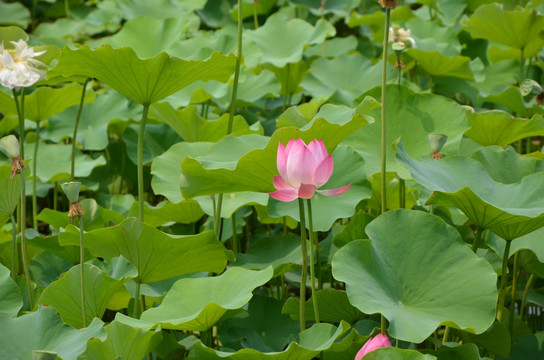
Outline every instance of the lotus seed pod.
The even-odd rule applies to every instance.
[[[401,52],[402,51],[405,49],[405,44],[403,42],[399,41],[392,44],[392,49],[395,51]]]
[[[398,0],[379,0],[380,5],[384,8],[389,9],[394,9],[396,8],[398,4]]]
[[[0,149],[4,154],[10,158],[20,157],[20,153],[19,144],[17,138],[13,135],[9,135],[0,139]]]
[[[439,153],[446,142],[448,138],[446,135],[442,134],[438,134],[434,133],[435,134],[429,134],[428,136],[428,140],[430,144],[432,153]]]
[[[541,86],[535,81],[531,79],[527,79],[522,82],[520,89],[522,96],[526,96],[530,94],[534,95],[538,95],[542,94],[543,90]]]
[[[64,192],[71,203],[77,203],[79,200],[79,193],[81,185],[81,183],[79,182],[67,182],[62,184],[61,183],[61,187]]]

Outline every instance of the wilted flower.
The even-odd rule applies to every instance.
[[[28,46],[26,42],[21,39],[16,42],[11,42],[15,47],[15,49],[4,49],[3,41],[0,45],[0,84],[11,89],[22,87],[27,87],[32,85],[44,76],[45,71],[37,69],[40,66],[46,66],[43,63],[33,58],[37,56],[42,55],[45,51],[35,53],[33,48]]]
[[[25,169],[25,165],[24,162],[20,156],[20,152],[19,143],[17,139],[14,135],[9,135],[0,139],[0,151],[7,156],[11,158],[12,166],[11,174],[10,179],[12,179],[15,175],[20,173],[20,171]]]
[[[387,347],[391,347],[392,345],[390,341],[385,333],[381,333],[376,336],[369,339],[359,351],[355,356],[354,360],[361,360],[366,354],[379,348]]]
[[[290,139],[286,147],[281,142],[278,144],[277,159],[277,166],[280,176],[274,176],[274,187],[278,190],[270,194],[274,199],[285,202],[289,202],[298,198],[311,199],[316,191],[327,196],[334,196],[342,194],[350,188],[351,184],[337,189],[325,190],[317,190],[327,182],[332,174],[334,166],[332,156],[328,153],[323,141],[314,139],[307,146],[302,139]]]
[[[394,9],[396,8],[398,4],[398,0],[379,0],[380,5],[384,8],[389,9]]]
[[[395,25],[389,28],[389,42],[394,43],[400,42],[404,43],[409,42],[414,49],[416,46],[415,40],[411,37],[411,30],[402,28],[396,25]]]

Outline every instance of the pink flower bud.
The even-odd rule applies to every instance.
[[[392,345],[390,341],[385,333],[381,333],[376,336],[369,339],[359,351],[356,355],[354,360],[361,360],[366,354],[379,348],[387,347],[391,347]]]

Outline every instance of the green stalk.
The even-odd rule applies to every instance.
[[[521,48],[520,51],[520,84],[523,82],[524,78],[524,67],[525,63],[524,52],[524,48]]]
[[[25,213],[25,184],[24,171],[22,170],[20,171],[21,179],[21,204],[20,208],[21,216],[21,221],[20,225],[21,233],[21,248],[22,258],[24,273],[26,278],[27,288],[29,296],[29,303],[31,312],[33,308],[33,302],[31,281],[29,272],[27,254],[26,248],[25,229],[25,224],[26,220]]]
[[[17,232],[17,225],[16,220],[13,215],[11,215],[12,231],[12,248],[11,250],[12,254],[11,275],[13,280],[17,279],[16,278],[16,271],[17,259],[18,255],[17,254],[17,242],[16,238]]]
[[[310,270],[311,288],[314,314],[315,322],[320,323],[319,316],[316,289],[315,272],[314,261],[315,263],[314,254],[316,245],[316,238],[315,233],[313,230],[313,223],[312,214],[311,199],[307,199],[308,217],[309,232],[310,242]]]
[[[300,325],[300,331],[304,331],[306,327],[305,314],[306,288],[306,282],[308,262],[308,256],[306,244],[306,232],[305,217],[304,204],[303,199],[299,198],[298,200],[299,204],[300,226],[300,236],[302,256],[302,267],[301,271],[300,292],[300,305],[299,309]]]
[[[219,193],[217,199],[217,203],[216,210],[214,213],[214,230],[217,236],[219,241],[221,240],[220,233],[221,218],[221,214],[223,198],[223,193]]]
[[[515,303],[517,288],[517,276],[519,268],[519,252],[516,252],[514,256],[514,264],[512,276],[511,297],[510,309],[509,318],[509,331],[512,337],[513,337],[513,325],[514,319]]]
[[[480,242],[481,242],[481,237],[482,229],[478,227],[476,229],[474,241],[472,246],[472,250],[475,254],[476,253]]]
[[[81,97],[79,107],[75,122],[73,135],[72,138],[71,161],[71,180],[75,182],[75,158],[76,142],[78,129],[83,108],[86,90],[87,85],[91,78],[87,78],[83,85]]]
[[[531,274],[526,284],[523,295],[521,303],[520,314],[522,321],[525,317],[525,312],[527,296],[529,291],[533,286],[534,283],[537,277],[533,274]]]
[[[381,123],[381,211],[382,213],[386,212],[386,79],[387,63],[388,41],[388,30],[390,26],[390,9],[387,7],[385,17],[385,23],[383,47],[382,66],[382,83],[381,81],[382,88],[381,94],[382,100]]]
[[[232,238],[232,245],[233,251],[235,255],[238,254],[239,251],[238,246],[238,240],[236,230],[237,232],[236,225],[236,217],[234,212],[232,215],[232,229],[233,233]]]
[[[87,327],[86,313],[85,300],[84,277],[84,267],[85,263],[84,254],[84,229],[83,216],[79,216],[80,238],[80,263],[81,269],[80,273],[81,293],[82,314],[83,320],[83,327]]]
[[[399,177],[399,204],[400,208],[406,208],[406,199],[405,201],[406,195],[405,184],[405,180]]]
[[[449,341],[449,337],[450,333],[451,330],[449,326],[446,326],[444,331],[443,340],[442,342],[445,343]]]
[[[289,90],[289,85],[290,69],[290,65],[288,62],[286,65],[286,70],[285,89],[283,101],[282,109],[284,112],[287,107],[287,101]]]
[[[58,182],[55,182],[54,185],[53,192],[54,190],[53,197],[53,208],[56,212],[58,209]]]
[[[259,26],[257,12],[257,8],[258,0],[254,0],[253,7],[253,16],[255,29],[258,29]]]
[[[149,107],[149,104],[144,104],[143,111],[140,126],[137,147],[137,167],[138,189],[139,213],[139,220],[144,223],[144,190],[143,167],[143,143],[145,132],[145,127],[147,119]]]
[[[70,19],[69,1],[70,0],[64,0],[65,16],[66,14],[67,19]]]
[[[15,89],[11,90],[13,91],[14,99],[18,116],[19,122],[19,135],[20,155],[21,159],[25,160],[24,153],[25,132],[24,125],[24,88],[21,88],[21,102],[19,103],[18,97],[17,93]]]
[[[499,292],[498,306],[497,313],[497,317],[498,321],[501,321],[502,317],[505,300],[506,292],[505,293],[506,286],[507,280],[508,282],[507,276],[508,264],[509,254],[511,243],[511,241],[507,241],[504,251],[502,262],[502,267],[501,284]]]
[[[37,220],[37,197],[36,193],[37,185],[37,163],[38,151],[40,136],[40,122],[38,121],[36,125],[36,141],[35,145],[32,166],[32,172],[33,176],[32,181],[32,187],[33,191],[32,196],[32,204],[33,224],[33,228],[38,231]]]
[[[133,312],[132,317],[136,318],[137,319],[139,318],[141,313],[140,304],[140,292],[141,282],[137,279],[136,278],[135,298],[134,296]]]

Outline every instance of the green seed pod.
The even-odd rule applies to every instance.
[[[448,138],[446,135],[433,133],[428,135],[428,140],[429,142],[431,147],[431,151],[434,153],[439,153],[446,142]]]
[[[394,42],[392,45],[392,49],[395,51],[400,52],[404,50],[405,49],[405,45],[404,42],[398,41],[400,42]]]
[[[64,192],[71,203],[77,203],[79,199],[79,193],[81,185],[81,183],[79,182],[67,182],[62,184],[61,183],[61,187]]]
[[[543,90],[541,86],[535,81],[531,79],[527,79],[522,82],[520,89],[522,96],[526,96],[530,94],[534,95],[538,95],[542,94]]]
[[[20,153],[19,144],[17,138],[13,135],[9,135],[0,139],[0,151],[10,158],[20,157]]]

